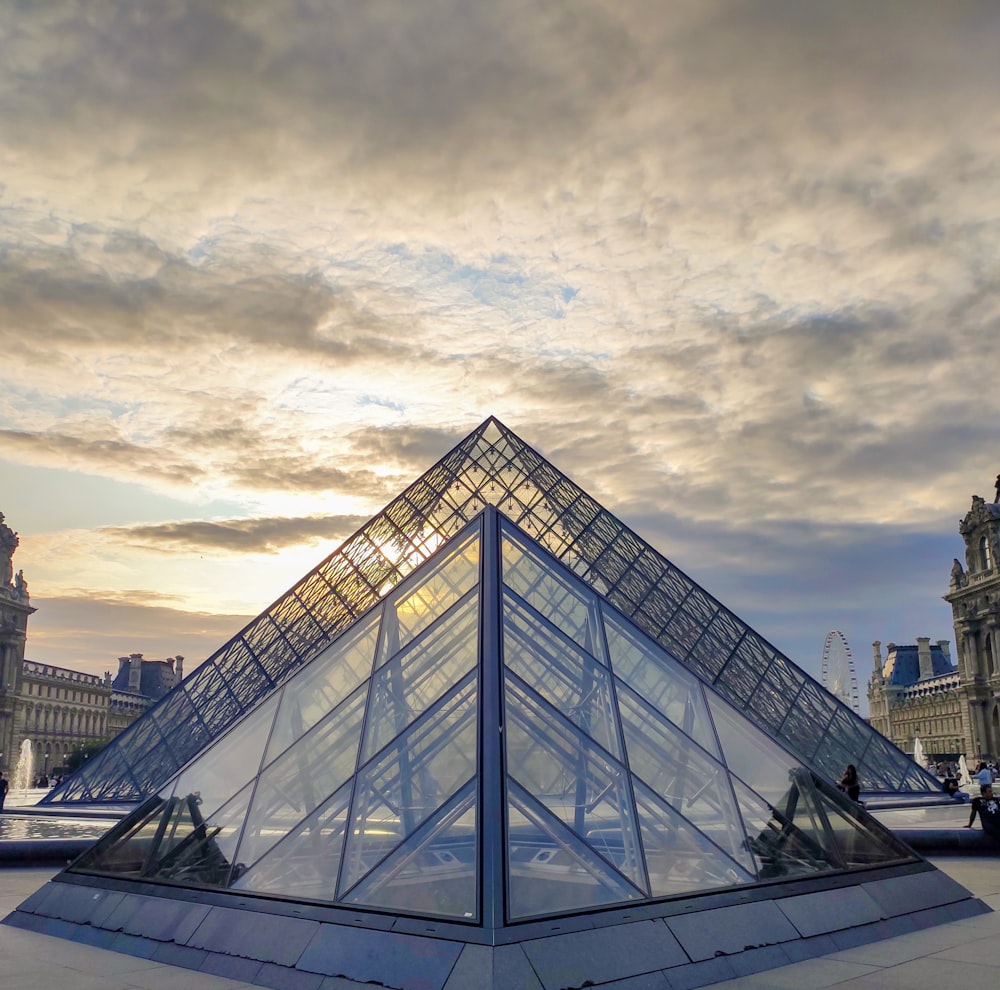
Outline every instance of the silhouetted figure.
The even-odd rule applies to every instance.
[[[860,792],[860,782],[855,765],[849,764],[846,768],[844,773],[838,785],[839,789],[845,791],[850,799],[856,802],[859,800]]]
[[[998,474],[995,483],[995,496],[994,503],[1000,503],[1000,474]]]

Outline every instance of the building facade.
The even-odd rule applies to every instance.
[[[965,545],[964,564],[957,557],[953,562],[946,601],[951,605],[956,646],[954,663],[945,640],[932,647],[929,638],[918,639],[916,647],[890,644],[883,659],[880,642],[873,644],[874,669],[868,688],[871,724],[905,751],[912,752],[915,737],[919,737],[926,755],[949,760],[961,755],[992,760],[1000,757],[1000,508],[1000,502],[987,503],[981,496],[973,496],[971,508],[960,522],[959,531]]]
[[[181,679],[183,658],[178,656],[165,661],[145,661],[139,653],[119,658],[119,671],[114,680],[110,671],[101,676],[25,659],[28,618],[34,613],[23,571],[13,572],[12,557],[20,542],[17,534],[7,526],[0,511],[0,771],[12,775],[26,740],[30,741],[35,774],[45,774],[62,769],[70,752],[77,747],[104,743],[130,725]]]

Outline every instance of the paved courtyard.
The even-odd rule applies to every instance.
[[[997,968],[992,958],[1000,938],[1000,857],[939,857],[932,861],[993,908],[995,913],[924,930],[718,984],[726,988],[793,988],[801,990],[834,986],[856,989],[875,988],[994,990],[998,982]],[[255,985],[175,967],[0,925],[0,990],[221,990],[251,987]],[[55,873],[52,869],[23,869],[0,870],[0,918],[5,916]],[[370,990],[370,986],[336,978],[317,978],[289,990]],[[679,990],[659,977],[657,982],[626,980],[621,990]]]

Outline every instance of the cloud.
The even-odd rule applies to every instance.
[[[153,661],[182,654],[187,675],[240,630],[253,616],[189,611],[145,598],[143,594],[133,597],[126,594],[107,597],[82,589],[78,595],[46,598],[30,621],[26,658],[99,675],[110,669],[115,674],[117,657],[138,652]]]
[[[996,59],[1000,13],[990,0],[896,4],[633,0],[537,6],[518,0],[476,5],[440,0],[420,4],[170,0],[153,5],[61,2],[22,5],[0,24],[0,118],[5,170],[0,196],[0,453],[20,467],[55,471],[71,497],[90,474],[128,503],[158,496],[158,511],[127,513],[110,528],[76,518],[70,496],[34,561],[56,592],[78,580],[55,569],[82,566],[95,591],[156,586],[194,609],[190,588],[232,614],[257,594],[225,568],[249,550],[267,552],[266,580],[289,580],[319,532],[332,539],[386,502],[492,412],[604,501],[752,580],[759,555],[809,567],[782,530],[824,547],[947,525],[978,476],[991,480],[996,394],[989,344],[1000,331],[996,272],[1000,230],[987,205],[997,200]],[[13,522],[30,495],[12,490],[3,508]],[[69,562],[91,540],[108,559]],[[204,549],[219,569],[196,569]]]
[[[219,521],[192,521],[123,527],[104,527],[101,532],[126,545],[174,551],[245,553],[263,554],[274,553],[286,547],[313,544],[321,540],[340,542],[367,522],[368,516],[317,517],[293,519],[272,518],[242,519]]]

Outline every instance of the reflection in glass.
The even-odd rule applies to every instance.
[[[649,786],[652,791],[696,826],[718,846],[749,870],[754,869],[745,848],[745,837],[732,795],[725,769],[660,714],[625,686],[620,685],[618,694],[630,770]]]
[[[612,669],[618,677],[712,755],[719,757],[718,747],[712,730],[701,688],[698,680],[659,647],[630,629],[606,607],[603,614]]]
[[[747,859],[749,866],[738,863],[710,840],[705,833],[697,829],[658,797],[638,779],[632,779],[638,818],[652,897],[672,896],[693,891],[734,886],[754,880],[748,852],[740,854]]]
[[[764,800],[740,782],[734,780],[734,789],[748,832],[750,848],[758,864],[758,876],[763,880],[794,877],[845,868],[846,864],[832,836],[827,833],[814,798],[815,789],[809,771],[800,769],[793,772],[785,792],[773,803]]]
[[[293,680],[286,685],[267,751],[267,761],[272,760],[334,708],[367,678],[371,672],[378,630],[379,611],[375,611],[353,629],[332,643]]]
[[[128,878],[140,878],[188,884],[225,887],[229,879],[232,855],[245,815],[252,787],[248,786],[209,818],[204,814],[198,794],[183,793],[151,799],[138,815],[137,819],[115,829],[75,864],[73,868],[86,872],[92,871]]]
[[[509,780],[507,817],[508,905],[510,919],[514,920],[636,900],[646,896],[561,822],[550,814],[513,780]]]
[[[253,864],[238,863],[234,873],[234,888],[238,889],[281,894],[293,898],[333,901],[342,856],[348,810],[352,789],[349,782]]]
[[[470,782],[430,818],[345,897],[347,903],[412,913],[427,914],[472,921],[478,914],[478,870],[475,781]]]
[[[480,546],[477,526],[472,536],[461,543],[440,562],[436,562],[430,572],[421,575],[419,583],[405,585],[386,600],[377,664],[381,664],[404,647],[478,583]]]
[[[504,654],[506,665],[578,727],[620,760],[621,753],[608,670],[578,648],[575,643],[562,637],[546,623],[518,602],[508,592],[504,599]]]
[[[354,773],[367,692],[363,686],[300,739],[296,746],[288,750],[260,774],[239,850],[239,860],[250,865],[329,797]],[[290,691],[298,686],[294,682],[287,686]]]
[[[249,781],[256,777],[277,706],[279,696],[275,695],[258,708],[213,747],[183,771],[177,779],[175,794],[196,794],[200,800],[201,814],[206,816],[211,814]]]
[[[350,833],[348,838],[340,888],[341,896],[393,850],[439,807],[476,775],[477,735],[476,676],[474,672],[376,759],[357,775]]]
[[[561,821],[637,886],[645,890],[646,884],[627,776],[621,765],[531,692],[521,681],[508,671],[505,676],[505,732],[508,781],[515,780],[553,816]]]
[[[719,698],[709,695],[709,704],[722,749],[725,762],[728,768],[771,804],[779,804],[786,794],[794,772],[802,766],[777,744],[754,727]]]
[[[426,629],[421,635],[379,668],[372,680],[371,695],[361,759],[367,761],[385,745],[400,734],[475,666],[478,658],[478,595],[474,591]]]
[[[514,537],[514,531],[504,523],[502,540],[503,578],[505,584],[560,630],[573,639],[589,654],[602,662],[604,661],[604,646],[597,632],[598,626],[595,600],[593,594],[577,587],[543,561],[520,540]]]

